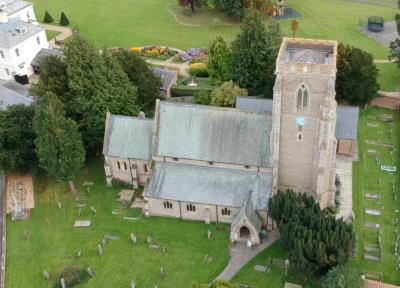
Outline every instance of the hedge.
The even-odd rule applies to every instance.
[[[214,90],[214,87],[212,86],[203,86],[193,87],[189,87],[185,85],[173,85],[171,88],[171,93],[172,97],[192,96],[196,96],[198,94],[203,91],[210,93]]]
[[[368,23],[371,24],[383,24],[384,22],[384,18],[380,16],[370,16],[368,19]]]
[[[202,77],[209,77],[207,67],[205,63],[194,63],[189,65],[189,74],[193,76]]]

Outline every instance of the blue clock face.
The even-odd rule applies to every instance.
[[[296,119],[296,124],[299,126],[304,126],[306,123],[306,118],[303,116],[298,116]]]

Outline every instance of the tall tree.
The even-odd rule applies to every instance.
[[[39,98],[35,111],[35,115],[33,121],[33,126],[37,136],[35,141],[40,167],[47,171],[49,175],[54,177],[59,180],[68,181],[72,193],[76,191],[73,181],[75,175],[83,166],[85,158],[85,152],[81,135],[75,122],[65,116],[64,108],[62,103],[54,93],[48,92]]]
[[[122,50],[114,54],[118,60],[129,79],[138,89],[138,103],[146,114],[150,114],[154,113],[154,109],[156,100],[160,98],[160,93],[159,89],[161,86],[161,80],[152,73],[150,69],[145,60],[140,57],[134,53],[126,50]]]
[[[396,37],[398,38],[396,39],[390,43],[390,50],[389,60],[394,61],[399,69],[400,69],[400,37]],[[400,15],[398,12],[395,16],[395,20],[397,25],[397,32],[399,36],[400,34]],[[400,10],[400,0],[398,2],[398,7]]]
[[[214,90],[211,94],[211,101],[210,105],[214,106],[225,107],[235,107],[236,102],[236,98],[239,96],[247,96],[247,91],[234,84],[232,81],[231,81],[223,83],[223,84],[219,87],[215,89]]]
[[[202,5],[202,0],[178,0],[179,5],[185,7],[189,6],[192,12],[195,12],[196,8],[200,8]]]
[[[218,83],[228,81],[230,77],[230,66],[231,56],[229,48],[224,40],[221,36],[217,36],[211,44],[209,51],[209,59],[207,65],[208,73],[210,77],[214,83]]]
[[[29,171],[35,166],[37,161],[34,141],[36,136],[32,126],[34,111],[34,106],[14,105],[16,106],[9,106],[7,110],[0,111],[0,170],[7,172],[12,172],[23,173]]]
[[[358,271],[353,271],[353,270],[343,266],[337,266],[328,271],[328,273],[321,278],[320,282],[321,288],[359,288],[363,287],[363,281],[361,275]]]
[[[137,103],[137,89],[130,81],[128,77],[117,60],[105,49],[102,54],[96,49],[94,45],[83,38],[79,33],[75,33],[71,39],[67,42],[64,50],[67,69],[68,84],[72,97],[76,105],[76,114],[74,119],[78,121],[80,126],[87,149],[95,151],[101,148],[104,131],[104,121],[107,110],[114,114],[129,115],[137,115],[140,109]]]
[[[348,45],[345,46],[341,44],[338,47],[337,73],[336,84],[336,99],[345,100],[354,105],[361,105],[367,103],[375,97],[376,97],[380,85],[377,83],[378,71],[373,61],[373,56],[365,51]]]
[[[216,6],[227,14],[227,15],[232,16],[238,18],[242,18],[245,14],[246,9],[245,5],[245,1],[241,0],[216,0]]]
[[[233,42],[232,47],[231,76],[232,80],[242,88],[246,88],[250,95],[262,95],[272,97],[272,90],[275,80],[274,74],[276,57],[278,52],[281,41],[281,37],[279,25],[273,22],[268,25],[268,30],[263,24],[259,13],[257,11],[246,16],[241,27],[241,31]]]

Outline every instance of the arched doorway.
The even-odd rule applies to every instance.
[[[250,231],[248,227],[246,226],[242,226],[239,231],[240,238],[243,239],[249,239],[250,237]]]

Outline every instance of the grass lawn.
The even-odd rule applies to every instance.
[[[46,28],[46,32],[47,38],[49,41],[53,39],[59,35],[60,33],[60,32],[52,30],[47,30]]]
[[[353,168],[353,210],[355,214],[355,220],[353,223],[358,237],[357,246],[357,255],[355,259],[352,259],[348,265],[357,269],[361,272],[379,272],[383,273],[383,280],[386,282],[400,284],[400,273],[395,269],[398,256],[394,256],[395,236],[396,224],[395,226],[394,221],[397,217],[400,225],[400,215],[394,211],[399,208],[400,194],[398,193],[399,177],[399,172],[392,174],[385,172],[381,172],[377,162],[377,158],[380,154],[380,163],[384,165],[396,165],[399,169],[399,149],[400,119],[399,115],[389,110],[371,107],[366,110],[361,110],[359,121],[359,135],[358,139],[359,151],[359,161],[354,163]],[[364,260],[364,248],[368,245],[378,245],[379,230],[365,227],[365,222],[379,223],[381,226],[381,245],[382,249],[381,254],[382,260],[378,261]],[[383,114],[392,114],[395,120],[392,124],[380,121],[367,120],[367,116],[375,116]],[[366,144],[366,140],[371,140],[380,141],[383,143],[393,143],[395,146],[395,152],[393,157],[389,149],[378,145]],[[382,216],[371,216],[365,214],[365,208],[373,209],[377,210],[382,209]],[[366,193],[381,194],[381,199],[377,200],[371,200],[364,197]],[[392,193],[392,181],[394,181],[396,188],[397,201],[394,201]],[[367,122],[371,124],[379,124],[378,128],[367,127]],[[392,132],[390,132],[390,126],[392,126]],[[377,181],[381,179],[381,184]]]
[[[238,25],[221,17],[221,25],[213,26],[213,19],[220,14],[213,12],[208,16],[201,13],[190,17],[189,23],[182,23],[187,17],[181,14],[177,16],[173,13],[180,13],[176,6],[176,0],[154,0],[150,1],[136,0],[120,0],[117,6],[113,1],[104,0],[82,1],[78,2],[74,0],[33,0],[36,13],[38,19],[42,19],[46,9],[56,18],[64,10],[71,23],[71,27],[77,27],[100,47],[105,46],[109,47],[118,46],[128,47],[155,44],[165,45],[183,49],[191,47],[207,47],[212,39],[218,35],[224,36],[226,40],[231,41],[239,30]],[[386,59],[389,50],[358,32],[358,28],[360,21],[365,23],[369,15],[380,15],[387,19],[392,19],[397,10],[390,7],[346,1],[306,0],[286,0],[287,5],[296,9],[303,16],[297,19],[299,23],[298,36],[310,38],[334,39],[363,48],[371,53],[378,59]],[[284,34],[291,36],[290,25],[290,20],[281,21]],[[374,4],[376,0],[369,0]]]
[[[380,90],[387,91],[400,91],[400,69],[397,68],[395,64],[376,64],[377,68],[379,69],[379,73],[378,82],[380,85]]]
[[[133,279],[139,287],[153,287],[157,284],[159,288],[166,287],[186,288],[195,282],[207,283],[213,279],[223,270],[228,260],[229,227],[225,225],[209,225],[199,222],[157,217],[143,218],[138,210],[125,210],[119,207],[115,200],[118,189],[106,188],[102,164],[99,160],[90,164],[77,182],[78,188],[87,200],[88,207],[92,206],[97,209],[97,214],[93,215],[89,208],[83,208],[81,217],[78,217],[76,203],[64,187],[59,189],[55,182],[41,177],[35,181],[36,194],[35,199],[36,203],[31,220],[14,222],[8,217],[7,222],[7,255],[6,288],[53,287],[51,282],[46,282],[42,275],[44,269],[48,270],[53,280],[59,269],[67,265],[74,264],[93,267],[97,276],[76,287],[128,287]],[[98,255],[97,246],[105,234],[119,235],[120,239],[116,241],[106,241],[103,258]],[[157,242],[166,246],[166,253],[147,248],[146,238],[149,234]],[[93,221],[90,228],[73,229],[75,219],[87,219]],[[82,181],[92,181],[96,184],[90,188],[90,192],[83,193]],[[131,243],[129,235],[133,231],[139,239],[137,244]],[[159,280],[160,266],[165,269],[167,276],[164,280]],[[24,236],[24,229],[31,232],[31,242],[25,242]],[[138,221],[123,220],[124,215],[140,217]],[[206,254],[212,257],[211,263],[205,264],[202,260]],[[213,233],[213,238],[209,241],[206,234],[209,228]],[[121,209],[121,215],[112,215],[112,209]],[[75,257],[78,250],[82,250],[83,255],[79,260]],[[57,201],[62,203],[62,209],[57,208]]]

